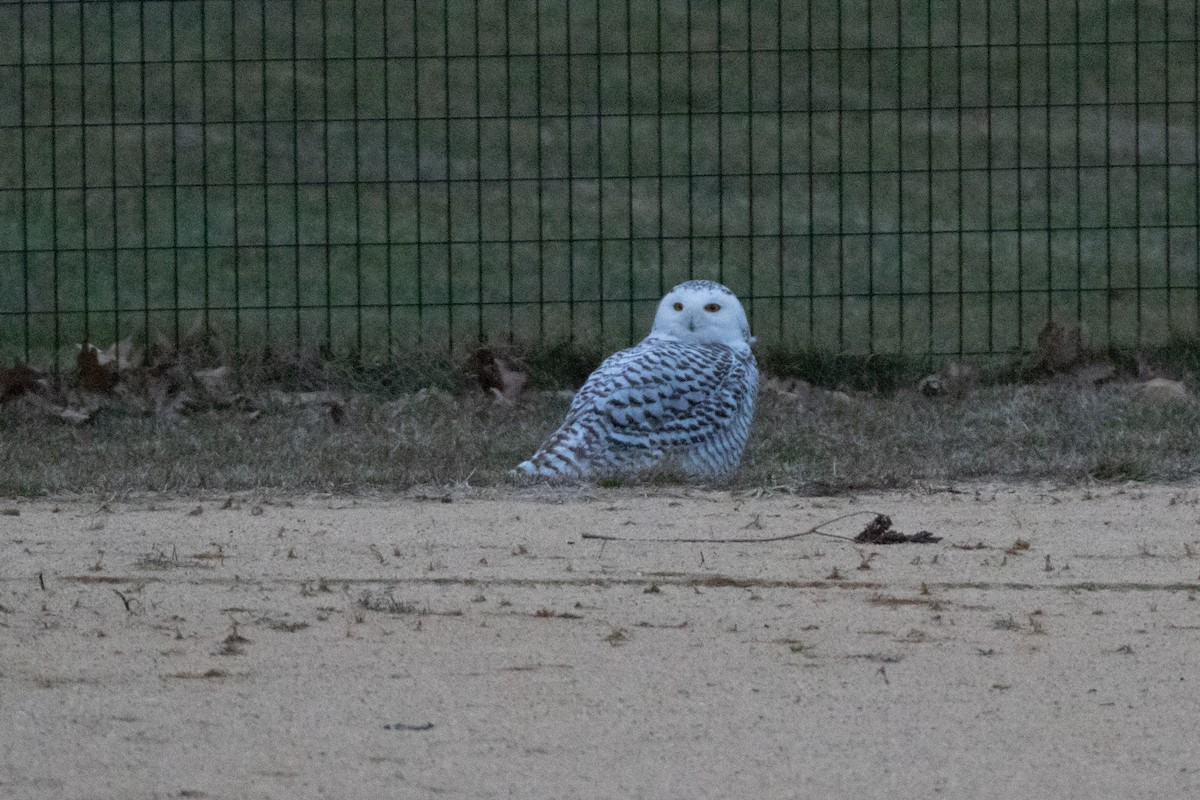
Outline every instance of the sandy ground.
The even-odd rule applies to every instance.
[[[362,500],[331,498],[191,498],[8,501],[0,525],[0,795],[7,798],[724,798],[761,797],[1179,798],[1200,796],[1200,491],[1193,487],[989,488],[820,498],[615,490],[558,501],[532,497]],[[938,544],[863,547],[817,536],[760,544],[627,543],[583,539],[583,533],[652,538],[770,536],[802,531],[822,520],[864,508],[887,513],[904,532],[927,529],[946,538]],[[829,529],[854,535],[868,518],[859,516]]]

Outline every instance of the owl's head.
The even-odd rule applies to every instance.
[[[753,342],[744,308],[730,289],[716,282],[704,280],[689,280],[674,287],[660,302],[651,334],[691,343],[723,344],[739,349],[748,348]]]

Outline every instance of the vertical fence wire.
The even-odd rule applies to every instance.
[[[1054,219],[1052,198],[1054,186],[1054,161],[1052,144],[1054,139],[1055,127],[1053,120],[1052,97],[1054,91],[1052,65],[1054,48],[1052,42],[1052,18],[1050,5],[1046,4],[1043,15],[1045,58],[1042,88],[1045,94],[1042,110],[1045,122],[1043,159],[1045,172],[1044,188],[1045,208],[1044,224],[1045,228],[1045,242],[1042,255],[1046,265],[1045,285],[1046,289],[1044,319],[1054,319],[1057,283],[1055,278],[1056,272],[1053,255],[1054,232]]]
[[[1025,237],[1024,196],[1025,156],[1023,146],[1023,124],[1024,98],[1022,90],[1023,81],[1017,79],[1015,87],[1016,102],[1015,115],[1015,180],[1016,184],[1015,199],[1016,301],[1016,341],[1018,349],[1024,344],[1023,337],[1025,283],[1024,262],[1023,258]],[[1014,40],[1015,58],[1019,70],[1023,62],[1021,58],[1023,36],[1021,10],[1021,0],[1013,0],[1012,9],[1014,16]]]
[[[505,98],[505,108],[508,119],[505,125],[506,167],[506,219],[507,259],[508,340],[510,344],[514,341],[516,332],[515,309],[516,304],[515,285],[516,251],[514,228],[515,213],[514,190],[513,108],[513,88],[514,78],[512,48],[511,9],[508,0],[505,0],[504,20]]]
[[[777,330],[783,333],[789,305],[785,299],[785,267],[790,263],[788,255],[798,256],[800,249],[786,234],[795,232],[792,225],[785,226],[784,200],[785,196],[784,158],[785,154],[784,137],[784,29],[783,25],[784,15],[783,0],[778,0],[775,23],[777,51],[775,55],[775,72],[776,90],[775,101],[776,113],[775,130],[776,142],[775,163],[777,192],[776,199],[776,231],[779,237],[776,262],[777,277],[775,283],[777,288],[778,304]],[[790,310],[794,313],[799,303],[791,303]],[[799,325],[792,325],[792,331],[799,329]],[[806,270],[810,275],[812,270]]]
[[[1114,244],[1113,231],[1114,226],[1112,201],[1113,191],[1113,166],[1111,156],[1113,146],[1112,113],[1113,108],[1111,55],[1112,49],[1110,7],[1105,3],[1103,18],[1104,40],[1104,84],[1105,99],[1104,106],[1104,159],[1105,189],[1104,196],[1105,272],[1106,279],[1104,300],[1105,306],[1105,335],[1111,338],[1113,334],[1113,316],[1112,253]]]
[[[655,63],[656,67],[656,105],[657,139],[656,144],[657,166],[656,176],[657,200],[657,212],[656,216],[658,232],[657,243],[657,294],[662,295],[666,290],[664,277],[666,253],[665,246],[665,195],[664,191],[665,171],[665,155],[666,141],[664,125],[664,77],[663,52],[664,48],[663,29],[663,4],[667,0],[657,0],[655,29],[656,43]],[[631,313],[628,338],[632,341],[635,335],[635,326]]]
[[[1165,189],[1164,230],[1165,244],[1164,294],[1166,302],[1166,325],[1168,330],[1173,329],[1173,305],[1171,296],[1173,261],[1172,175],[1171,121],[1172,99],[1173,95],[1171,79],[1170,46],[1171,17],[1169,4],[1163,4],[1163,72],[1165,87],[1163,100],[1164,106],[1163,116],[1164,130],[1164,163],[1163,172]]]
[[[1135,326],[1139,338],[1143,329],[1142,308],[1142,239],[1141,156],[1141,64],[1139,42],[1141,27],[1141,6],[1136,4],[1133,11],[1133,149],[1134,171],[1133,185],[1134,205],[1133,223],[1134,231],[1135,309]]]
[[[454,210],[452,134],[451,49],[449,0],[443,0],[442,17],[443,58],[441,59],[443,100],[442,134],[444,139],[444,157],[445,227],[444,253],[446,277],[445,292],[446,335],[447,341],[452,341],[455,327],[454,311],[456,303],[454,273],[454,237],[455,231],[453,214]]]
[[[411,77],[413,144],[412,150],[413,170],[413,192],[415,203],[412,210],[415,217],[415,290],[411,295],[415,296],[416,310],[416,345],[420,347],[426,344],[424,312],[426,307],[424,300],[424,234],[425,228],[422,210],[424,205],[422,192],[423,174],[421,153],[422,137],[422,111],[418,89],[422,85],[420,70],[422,51],[421,47],[418,17],[418,7],[415,0],[410,8],[411,18]]]
[[[756,111],[754,87],[754,65],[755,43],[752,5],[748,3],[745,12],[746,40],[745,67],[747,80],[746,87],[746,107],[744,123],[746,134],[746,181],[748,198],[746,216],[747,261],[746,280],[746,292],[751,301],[748,305],[749,319],[752,329],[755,324],[757,305],[753,300],[756,295],[756,286],[755,275],[757,270],[755,224],[756,217],[754,200],[756,192],[755,174],[756,170],[755,127],[755,117]]]
[[[479,217],[476,222],[478,243],[474,249],[476,260],[476,298],[477,302],[475,334],[478,341],[482,342],[487,340],[484,309],[485,281],[484,265],[485,261],[485,238],[483,190],[483,140],[482,97],[481,93],[480,8],[476,2],[473,15],[474,93],[473,101],[474,109],[475,171],[475,208]]]
[[[268,95],[269,72],[267,60],[269,56],[267,5],[266,0],[259,0],[259,12],[260,30],[259,45],[262,63],[258,65],[261,78],[258,99],[262,120],[258,141],[262,150],[261,165],[259,175],[262,191],[262,203],[260,209],[262,215],[263,275],[263,310],[262,317],[265,342],[269,348],[274,341],[272,334],[272,309],[276,302],[272,290],[273,269],[276,262],[275,237],[271,207],[272,189],[270,175],[270,157],[274,149],[269,138],[273,117],[269,114]]]
[[[957,131],[955,136],[956,154],[955,164],[957,185],[955,230],[956,246],[956,279],[957,301],[956,317],[957,329],[957,358],[962,359],[966,354],[965,340],[966,326],[966,289],[964,264],[965,260],[965,210],[966,206],[965,171],[965,151],[963,131],[965,126],[966,114],[964,106],[964,61],[962,0],[955,0],[956,5],[955,22],[956,41],[960,44],[955,50],[956,78],[955,82]],[[930,265],[932,275],[933,261],[931,256]],[[935,352],[931,343],[930,352]],[[933,336],[931,320],[931,341]]]
[[[931,49],[925,55],[926,108],[925,112],[926,142],[924,157],[927,168],[926,183],[926,229],[924,238],[927,255],[925,272],[926,292],[924,321],[926,329],[923,339],[925,352],[930,355],[935,352],[934,322],[935,318],[935,277],[933,268],[938,240],[934,220],[935,195],[934,186],[934,112],[933,53],[934,33],[932,4],[927,4],[925,18],[925,38]],[[901,230],[896,257],[900,266],[898,286],[902,293],[905,289],[905,261],[903,227],[903,187],[901,187],[898,214]],[[898,167],[903,181],[903,127],[901,123],[897,128],[901,146],[898,152]],[[955,348],[961,351],[961,323],[959,323]],[[897,40],[900,51],[898,58],[903,58],[903,36],[898,34]],[[898,81],[898,106],[902,97],[902,81]],[[902,8],[902,0],[898,0],[897,10],[898,16]],[[902,62],[898,74],[902,77],[903,67]],[[907,341],[902,334],[901,342]],[[905,319],[901,309],[901,320]],[[961,309],[957,318],[961,319]],[[956,141],[962,137],[955,136]]]
[[[26,37],[21,34],[19,45],[19,61],[17,77],[22,93],[19,103],[18,160],[20,177],[19,185],[22,196],[21,225],[21,248],[24,253],[28,253],[30,246],[30,214],[28,198],[30,191],[30,173],[27,157],[28,140],[27,125],[28,102],[24,95],[24,88],[27,84],[27,62]],[[22,341],[20,347],[25,362],[31,361],[32,331],[30,267],[30,257],[21,258],[22,288]],[[19,8],[19,20],[18,25],[23,35],[26,26],[27,10],[23,6]]]
[[[544,191],[545,187],[544,156],[545,152],[544,125],[540,123],[543,118],[543,101],[545,88],[543,82],[543,58],[537,57],[534,62],[535,82],[535,96],[537,128],[536,133],[537,184],[536,189],[537,196],[536,215],[538,236],[537,240],[538,264],[545,265],[546,220]],[[539,339],[544,339],[546,334],[545,319],[546,271],[542,267],[538,272],[538,285],[537,298],[538,320],[537,335]],[[534,52],[540,56],[542,49],[542,3],[535,3],[533,12],[534,20]]]
[[[806,21],[806,43],[805,54],[807,61],[805,73],[806,81],[805,85],[806,95],[803,107],[805,123],[807,127],[805,139],[807,150],[807,157],[805,162],[807,191],[806,215],[807,219],[807,241],[808,257],[806,265],[808,318],[808,335],[805,344],[811,347],[816,344],[816,202],[815,183],[817,171],[815,163],[814,86],[814,18],[811,0],[805,5]],[[840,336],[835,346],[840,348]]]
[[[116,58],[115,7],[110,5],[106,10],[107,26],[107,41],[109,60],[107,75],[109,86],[108,118],[112,123],[112,127],[107,133],[109,148],[107,155],[108,165],[108,199],[110,207],[110,234],[112,250],[110,254],[113,278],[110,313],[115,338],[120,340],[122,332],[120,311],[121,305],[121,254],[119,246],[122,239],[117,210],[120,206],[116,179],[118,159],[117,149],[116,108]]]
[[[50,257],[53,274],[53,340],[56,344],[62,341],[61,330],[60,258],[59,205],[58,133],[59,128],[57,83],[55,73],[58,57],[56,42],[57,38],[54,34],[56,21],[55,4],[49,4],[49,48],[50,74],[49,81],[50,129],[50,168],[49,173],[51,204],[52,253]],[[81,333],[86,340],[87,333],[86,329]]]
[[[827,8],[807,0],[744,0],[742,7],[691,0],[604,0],[564,6],[549,0],[448,0],[432,5],[412,0],[189,0],[161,5],[118,0],[0,0],[0,135],[12,156],[0,165],[0,356],[50,364],[66,362],[84,340],[103,348],[130,335],[144,343],[216,334],[238,352],[312,347],[373,358],[412,348],[466,350],[480,343],[567,342],[608,349],[644,336],[656,299],[677,280],[700,277],[725,281],[743,298],[761,343],[795,349],[942,357],[1009,356],[1032,348],[1047,321],[1082,327],[1088,345],[1133,347],[1200,335],[1200,156],[1200,14],[1190,4],[1036,4],[1020,0],[847,0]]]

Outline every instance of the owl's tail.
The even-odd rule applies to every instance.
[[[545,446],[529,459],[522,462],[509,472],[510,477],[519,478],[574,479],[582,477],[584,470],[561,432],[548,441]]]

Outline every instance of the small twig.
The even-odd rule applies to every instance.
[[[423,724],[410,724],[398,723],[386,724],[383,726],[384,730],[401,731],[424,731],[434,729],[434,723],[428,722]]]
[[[130,600],[127,596],[118,590],[114,588],[113,590],[116,595],[120,598],[127,612],[132,613],[131,605]]]
[[[855,538],[826,532],[820,529],[837,522],[856,516],[867,514],[878,516],[874,511],[858,510],[824,521],[806,530],[790,534],[769,537],[697,538],[686,537],[678,538],[643,538],[623,537],[601,534],[583,533],[581,538],[606,541],[649,543],[735,543],[744,544],[765,543],[789,540],[809,535],[815,535],[855,542]]]

